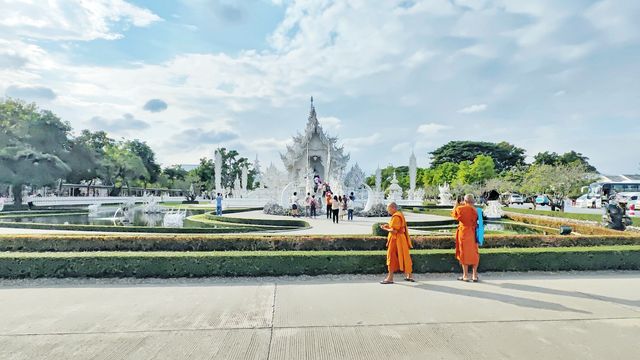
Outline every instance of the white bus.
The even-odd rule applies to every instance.
[[[622,175],[618,176],[605,176],[598,182],[594,183],[587,187],[583,188],[583,193],[586,189],[586,193],[576,200],[576,207],[591,208],[600,208],[604,204],[606,204],[612,195],[628,193],[636,193],[640,192],[640,175]]]

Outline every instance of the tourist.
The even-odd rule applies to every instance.
[[[290,202],[291,214],[293,217],[297,217],[299,215],[298,208],[299,207],[298,202],[297,192],[294,192],[292,196],[290,198]]]
[[[389,223],[380,226],[381,229],[388,232],[387,249],[387,258],[386,262],[388,269],[388,273],[385,279],[379,283],[383,284],[394,284],[394,273],[400,271],[405,274],[405,281],[415,282],[412,275],[412,262],[409,250],[412,246],[405,217],[398,209],[398,205],[393,202],[387,206],[387,210],[391,216]]]
[[[350,196],[347,207],[348,220],[351,221],[353,220],[353,216],[355,207],[354,199],[353,195],[351,196]]]
[[[310,217],[314,218],[314,220],[317,216],[317,209],[318,203],[316,197],[315,199],[315,195],[313,195],[311,196],[310,207]]]
[[[339,219],[338,219],[340,208],[340,204],[338,196],[334,196],[331,202],[331,210],[333,223],[337,224]]]
[[[341,203],[340,213],[340,217],[344,222],[344,217],[346,216],[347,212],[348,204],[347,206],[348,199],[346,195],[343,195]]]
[[[327,219],[331,219],[332,209],[332,196],[331,192],[326,192],[325,198],[326,202],[326,215]]]
[[[217,193],[216,202],[216,215],[218,216],[222,216],[222,205],[223,197],[221,193]]]
[[[471,282],[478,282],[478,275],[477,271],[479,262],[479,255],[476,231],[477,230],[478,212],[474,205],[475,200],[473,195],[469,194],[464,196],[464,204],[458,200],[451,216],[458,221],[458,228],[455,235],[456,241],[456,258],[461,265],[463,274],[457,280],[464,281],[469,281],[468,268],[470,265],[472,268],[472,273]]]
[[[311,217],[311,210],[310,212],[311,206],[311,200],[312,202],[311,194],[308,192],[304,201],[305,211],[305,216],[307,217]]]

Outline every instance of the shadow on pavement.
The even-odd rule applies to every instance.
[[[563,312],[569,312],[583,314],[592,314],[589,312],[577,309],[570,308],[560,304],[528,298],[490,292],[468,289],[464,289],[449,287],[430,283],[414,286],[415,288],[428,291],[433,291],[452,295],[476,298],[501,302],[521,307]]]

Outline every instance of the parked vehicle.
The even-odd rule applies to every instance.
[[[500,196],[500,203],[505,206],[508,206],[513,204],[517,204],[522,205],[525,201],[524,197],[522,195],[514,193],[513,194],[509,193],[505,193]]]
[[[551,206],[552,203],[550,199],[547,195],[541,194],[543,195],[538,195],[535,199],[535,204],[538,206]]]
[[[584,194],[575,200],[575,207],[582,208],[597,208],[601,207],[601,199],[599,195],[594,195],[590,193],[586,194]]]

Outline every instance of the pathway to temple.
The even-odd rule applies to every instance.
[[[0,359],[292,359],[612,359],[636,359],[640,349],[640,272],[483,274],[483,283],[455,282],[455,275],[418,275],[418,283],[377,284],[381,276],[347,276],[245,279],[103,280],[58,280],[0,281]]]

